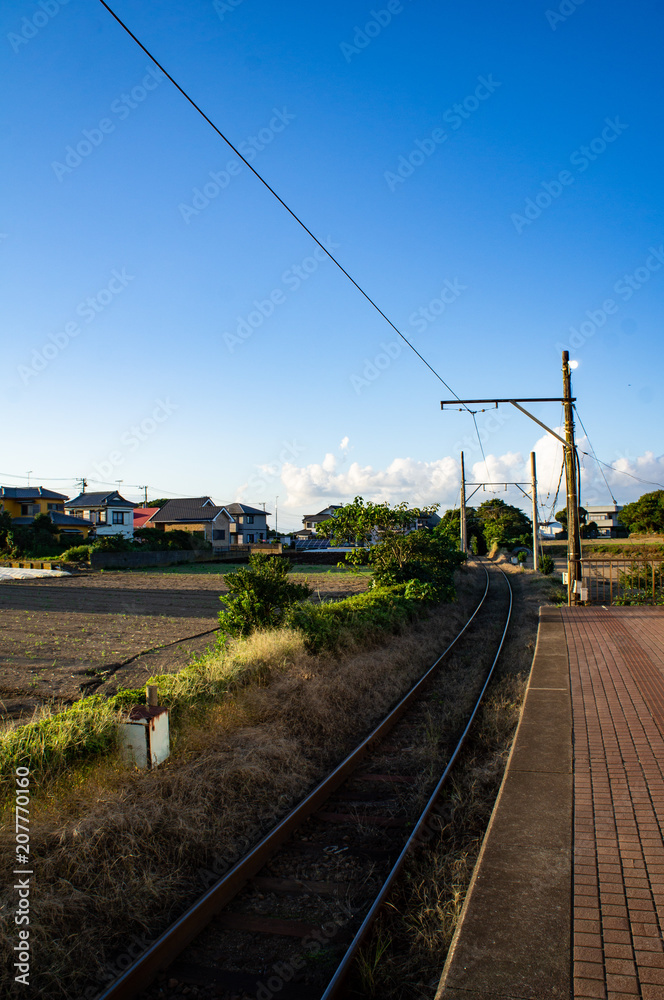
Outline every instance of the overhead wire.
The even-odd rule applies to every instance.
[[[487,464],[484,449],[474,415],[451,387],[389,318],[371,297],[315,235],[295,212],[281,197],[269,183],[241,153],[231,141],[164,67],[115,12],[104,0],[98,0],[101,4],[119,25],[168,79],[178,91],[237,156],[298,224],[314,241],[326,255],[432,373],[472,416],[477,434],[479,446],[486,466]]]
[[[585,434],[592,452],[592,456],[596,462],[600,465],[600,471],[612,500],[615,506],[617,505],[617,501],[612,491],[605,474],[597,458],[596,453],[584,424],[577,409],[576,405],[574,405],[574,410]]]

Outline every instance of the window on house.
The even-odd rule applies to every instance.
[[[254,522],[254,516],[252,515],[247,515],[246,519],[246,523],[251,524],[255,523]]]
[[[124,512],[120,511],[112,511],[112,524],[124,524]]]
[[[221,541],[219,540],[225,540],[226,533],[225,529],[213,529],[213,540]]]
[[[250,534],[246,536],[246,539],[247,543],[251,543],[250,544],[255,542],[255,538],[254,534]]]

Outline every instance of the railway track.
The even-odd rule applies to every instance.
[[[173,1000],[181,996],[235,1000],[334,1000],[344,995],[353,964],[411,851],[430,839],[436,801],[447,781],[475,717],[501,651],[510,620],[512,595],[508,577],[500,570],[483,567],[487,580],[482,598],[463,628],[432,666],[360,745],[218,881],[100,996],[100,1000]],[[442,667],[460,659],[471,635],[476,644],[467,655],[475,662],[478,642],[482,652],[472,709],[446,738],[444,771],[441,776],[427,775],[422,768],[422,741],[430,704],[443,697],[437,691]],[[488,619],[480,639],[476,626]]]

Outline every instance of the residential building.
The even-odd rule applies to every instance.
[[[211,498],[206,496],[194,498],[181,498],[169,500],[161,508],[157,508],[148,520],[144,522],[144,526],[157,528],[165,531],[180,530],[189,531],[210,542],[215,550],[222,551],[229,549],[231,544],[231,526],[235,520],[226,507],[215,505]]]
[[[616,537],[620,534],[626,533],[626,528],[618,521],[618,514],[622,509],[622,505],[612,504],[606,504],[604,505],[586,505],[587,515],[587,524],[593,521],[597,524],[598,534],[604,537]]]
[[[271,513],[242,503],[229,503],[225,507],[233,519],[230,526],[231,540],[231,545],[251,545],[267,541],[267,518]]]
[[[147,526],[146,522],[161,508],[157,507],[136,507],[134,510],[134,519],[133,523],[135,531],[140,528]]]
[[[332,517],[337,510],[340,509],[341,505],[331,505],[315,514],[304,515],[303,519],[303,527],[293,534],[298,541],[312,541],[316,540],[323,541],[317,534],[316,528],[319,523]]]
[[[83,493],[66,503],[65,507],[69,513],[91,523],[94,529],[95,536],[121,535],[127,538],[133,537],[133,511],[137,505],[125,499],[116,491],[109,492]]]
[[[0,487],[0,509],[10,513],[13,525],[26,526],[33,522],[36,517],[42,514],[48,515],[53,523],[59,530],[59,535],[76,535],[87,537],[92,527],[90,523],[78,517],[64,513],[67,496],[41,487]]]

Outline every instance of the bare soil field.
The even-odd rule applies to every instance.
[[[227,591],[223,573],[178,566],[176,571],[107,571],[52,579],[20,580],[0,583],[0,719],[26,719],[39,705],[53,700],[71,702],[91,692],[110,694],[121,688],[140,686],[153,674],[179,671],[193,656],[204,651],[216,638],[219,597]],[[314,567],[305,574],[293,574],[293,579],[300,580],[307,576],[318,600],[340,598],[366,589],[368,576],[315,571]]]

